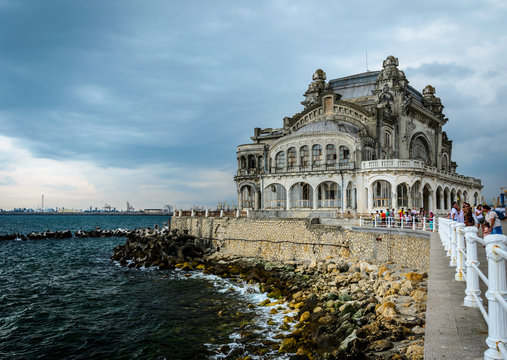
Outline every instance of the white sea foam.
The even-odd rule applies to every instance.
[[[283,313],[290,308],[286,302],[271,306],[256,306],[251,309],[245,309],[244,312],[255,312],[255,321],[246,330],[260,336],[260,340],[268,340],[275,341],[274,337],[278,334],[286,334],[290,333],[291,329],[285,331],[279,330],[285,316],[293,316],[296,312]],[[212,282],[216,290],[221,293],[232,291],[242,299],[251,304],[257,305],[268,298],[267,294],[260,292],[258,284],[248,284],[245,282],[236,282],[229,279],[225,279],[215,275],[205,274],[201,272],[191,272],[189,278],[200,279]],[[241,346],[237,341],[242,339],[239,331],[238,331],[233,333],[229,337],[230,341],[227,345],[232,350]],[[289,355],[277,354],[275,350],[267,354],[271,358],[282,359],[289,359]],[[216,352],[224,344],[206,344],[210,350]],[[266,355],[262,356],[250,353],[246,353],[241,356],[249,355],[253,359],[263,360]],[[227,355],[221,354],[217,354],[212,357],[214,359],[224,359]],[[273,315],[269,312],[275,307],[279,312]],[[269,320],[271,325],[267,324]]]

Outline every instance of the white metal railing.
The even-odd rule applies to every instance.
[[[478,229],[473,226],[469,227],[446,218],[438,218],[439,235],[447,254],[450,258],[450,265],[456,267],[455,280],[460,281],[466,281],[464,305],[470,307],[478,307],[488,325],[488,335],[486,342],[488,348],[484,354],[484,359],[507,359],[507,286],[506,271],[507,249],[507,235],[488,235],[483,238],[478,237]],[[486,276],[480,269],[477,254],[477,243],[484,245],[488,263],[488,271]],[[479,286],[479,280],[483,281],[487,287],[485,296],[488,306],[488,310],[485,309]]]
[[[433,220],[430,220],[425,217],[421,219],[417,219],[413,218],[412,220],[408,221],[402,218],[401,219],[397,218],[387,217],[386,219],[382,219],[377,217],[363,217],[361,216],[359,220],[359,226],[364,227],[387,228],[396,228],[417,230],[428,231],[436,231],[436,225]]]

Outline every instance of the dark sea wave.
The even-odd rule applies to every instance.
[[[223,357],[218,350],[224,345],[234,348],[240,328],[259,333],[265,338],[271,336],[264,326],[271,315],[263,308],[248,309],[248,305],[265,299],[255,288],[200,273],[187,274],[179,271],[160,271],[156,269],[134,269],[122,268],[110,260],[113,247],[124,242],[125,238],[73,238],[61,240],[52,239],[35,241],[0,241],[0,359],[198,359]],[[105,229],[143,227],[157,223],[155,217],[123,219],[121,224],[115,223],[117,217],[99,217],[100,224],[90,217],[60,217],[60,222],[40,224],[41,221],[55,221],[37,217],[20,216],[25,220],[18,228],[1,218],[0,231],[13,228],[20,233],[41,229],[59,230],[80,228],[87,229],[99,225]]]

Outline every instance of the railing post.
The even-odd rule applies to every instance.
[[[359,221],[359,227],[362,227],[362,216],[360,216]]]
[[[415,230],[416,228],[415,215],[412,219],[412,229]]]
[[[182,217],[182,210],[179,210],[179,217]]]
[[[239,218],[240,216],[240,211],[238,208],[236,211],[236,218]]]
[[[427,230],[426,229],[426,217],[423,217],[422,221],[423,223],[423,231]]]
[[[205,217],[209,217],[209,209],[206,209],[205,212]]]
[[[475,300],[473,293],[475,293],[482,304],[482,299],[480,296],[481,292],[479,288],[479,275],[472,266],[473,263],[478,267],[480,263],[477,258],[477,243],[476,238],[478,233],[478,229],[474,226],[464,228],[466,243],[466,248],[467,258],[465,263],[467,271],[466,272],[466,285],[464,302],[464,306],[471,307],[479,307]]]
[[[484,359],[503,359],[502,354],[498,351],[497,343],[507,344],[507,313],[495,295],[499,296],[505,299],[507,295],[507,286],[505,260],[502,256],[495,253],[495,249],[507,250],[506,241],[507,243],[507,237],[503,235],[489,235],[484,238],[487,244],[486,250],[488,261],[488,277],[489,285],[486,293],[486,297],[488,301],[488,335],[486,342],[489,348],[484,354]]]
[[[195,216],[195,212],[193,208],[191,211],[191,217],[194,217]]]
[[[375,214],[374,219],[374,226],[376,229],[377,225],[377,217]]]
[[[458,223],[454,222],[451,225],[451,240],[450,247],[451,255],[450,266],[456,266],[456,250],[457,246],[456,245],[457,241],[456,237],[457,233],[456,228],[457,224]]]
[[[399,228],[403,229],[403,222],[404,218],[402,216],[401,219],[401,227]]]
[[[461,250],[465,250],[464,239],[464,234],[463,230],[465,227],[465,225],[459,222],[456,226],[456,241],[457,239],[456,248],[456,268],[455,281],[465,281],[463,265],[464,265],[464,258],[463,254]]]
[[[220,210],[220,217],[224,217],[224,211],[222,210]]]

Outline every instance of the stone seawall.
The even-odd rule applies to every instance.
[[[317,261],[328,258],[341,258],[354,257],[366,260],[384,262],[390,261],[422,271],[428,271],[430,238],[431,234],[418,231],[395,229],[377,229],[353,227],[349,230],[339,226],[333,226],[314,224],[308,219],[260,219],[238,218],[173,217],[171,221],[171,229],[185,230],[194,236],[212,240],[222,254],[249,257],[260,257],[268,260],[285,261]]]

